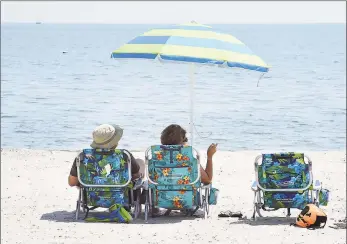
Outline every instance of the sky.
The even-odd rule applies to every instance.
[[[336,2],[328,1],[322,2],[277,2],[251,2],[247,1],[241,2],[223,1],[219,2],[213,1],[207,1],[203,2],[193,1],[189,2],[185,1],[173,2],[157,1],[147,2],[143,1],[139,2],[131,1],[125,2],[75,1],[77,2],[68,1],[54,2],[10,1],[1,1],[1,22],[35,22],[40,21],[46,23],[108,23],[131,24],[173,24],[189,22],[193,20],[200,23],[209,24],[226,24],[233,23],[238,24],[269,23],[273,24],[294,23],[346,23],[346,2],[342,1]]]

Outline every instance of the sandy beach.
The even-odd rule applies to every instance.
[[[214,175],[213,185],[221,190],[218,205],[213,207],[209,217],[206,221],[199,217],[183,217],[178,214],[172,216],[152,219],[146,225],[142,216],[131,224],[74,222],[74,217],[77,195],[77,189],[67,186],[67,177],[76,152],[17,149],[2,149],[1,154],[1,243],[156,243],[197,243],[201,244],[214,243],[289,243],[316,243],[338,244],[346,243],[346,228],[333,229],[334,223],[346,218],[346,151],[312,152],[305,152],[312,158],[314,178],[322,181],[324,187],[331,190],[331,197],[329,205],[323,208],[328,216],[328,222],[326,228],[313,231],[289,226],[300,211],[292,211],[292,219],[285,218],[285,212],[281,210],[267,214],[267,216],[278,216],[274,218],[267,218],[253,222],[249,220],[252,214],[253,195],[250,186],[254,178],[253,163],[255,156],[260,153],[254,151],[232,152],[217,152],[215,156]],[[248,218],[241,220],[234,218],[218,218],[218,213],[223,210],[240,211]],[[144,152],[134,152],[135,157],[144,158]]]

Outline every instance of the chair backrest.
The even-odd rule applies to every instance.
[[[131,180],[130,169],[130,156],[125,150],[119,149],[108,150],[104,149],[83,149],[84,158],[79,164],[78,170],[79,180],[81,184],[89,187],[96,186],[103,186],[107,187],[118,186],[124,186],[128,184]],[[93,158],[89,157],[92,156]]]
[[[265,189],[303,189],[307,187],[311,184],[312,180],[311,168],[309,164],[305,163],[305,158],[303,153],[280,153],[276,154],[262,154],[262,164],[257,166],[258,168],[258,182],[261,187]]]
[[[193,182],[195,185],[200,186],[200,182],[199,165],[198,157],[194,157],[193,150],[192,146],[172,145],[155,145],[150,147],[151,154],[151,158],[148,159],[148,178],[159,185],[166,186],[171,185],[169,186],[192,185]]]

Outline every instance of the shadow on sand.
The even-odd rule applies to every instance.
[[[253,226],[261,226],[284,225],[288,225],[288,227],[291,223],[295,223],[296,219],[295,217],[289,217],[291,218],[285,217],[259,217],[255,220],[249,219],[240,219],[237,221],[229,223],[232,225],[235,224],[245,224]]]
[[[192,216],[187,216],[181,213],[173,211],[169,216],[164,216],[162,211],[159,216],[152,218],[148,216],[148,224],[167,224],[178,223],[184,221],[197,219],[202,218],[202,212],[198,211]],[[40,220],[44,220],[48,221],[68,223],[78,222],[87,224],[92,222],[86,222],[83,220],[84,216],[84,213],[80,213],[80,218],[77,222],[75,219],[75,211],[68,212],[68,211],[63,210],[61,211],[55,211],[50,213],[46,213],[41,216]],[[143,211],[138,218],[133,220],[132,224],[145,224]],[[92,217],[97,215],[97,212],[90,212],[88,216]]]
[[[44,220],[58,222],[63,222],[67,223],[74,222],[75,220],[75,211],[70,212],[63,210],[61,211],[55,211],[50,213],[46,213],[41,216],[40,220]]]

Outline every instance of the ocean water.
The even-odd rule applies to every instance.
[[[189,129],[190,102],[189,77],[189,65],[157,62],[148,60],[119,61],[110,59],[111,51],[149,29],[158,27],[154,25],[115,25],[1,24],[1,148],[65,149],[72,150],[89,146],[93,129],[100,123],[115,123],[125,128],[120,147],[139,150],[160,142],[160,132],[170,123],[177,123]],[[195,128],[193,145],[202,150],[212,142],[219,143],[219,150],[261,150],[266,151],[345,150],[346,144],[346,24],[317,24],[313,25],[222,25],[214,26],[237,37],[273,67],[256,85],[261,73],[237,69],[200,66],[195,68],[194,122]]]

